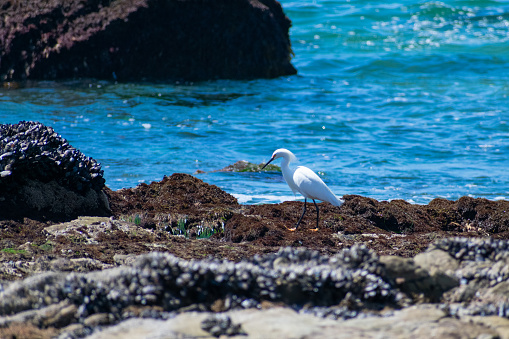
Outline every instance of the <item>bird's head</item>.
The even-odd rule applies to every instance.
[[[289,162],[296,161],[296,158],[294,154],[290,151],[286,149],[282,148],[281,148],[274,151],[271,158],[262,168],[263,169],[264,168],[270,163],[274,160],[278,158],[283,158]]]

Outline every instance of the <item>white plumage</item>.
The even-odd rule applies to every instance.
[[[327,186],[319,176],[309,168],[303,166],[299,166],[292,170],[289,165],[292,162],[296,160],[295,155],[290,151],[286,149],[277,149],[273,154],[270,160],[264,165],[262,169],[275,159],[282,158],[281,167],[284,179],[295,194],[299,193],[304,196],[305,199],[303,212],[294,229],[290,230],[295,230],[299,225],[306,211],[307,198],[312,199],[317,211],[317,227],[318,229],[319,211],[318,207],[314,199],[328,202],[335,206],[340,206],[341,202]]]

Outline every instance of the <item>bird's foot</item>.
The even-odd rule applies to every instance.
[[[289,228],[285,226],[286,229],[292,232],[296,231],[297,227]]]
[[[313,229],[307,229],[312,232],[316,232],[320,229],[319,228],[315,228]]]

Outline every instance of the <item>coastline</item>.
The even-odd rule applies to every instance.
[[[399,200],[385,202],[358,196],[344,196],[345,202],[339,209],[327,204],[321,204],[320,228],[316,233],[308,230],[315,220],[312,212],[304,218],[302,228],[295,232],[286,231],[301,211],[301,202],[260,205],[240,205],[229,194],[190,175],[175,174],[158,182],[116,191],[105,189],[113,215],[109,217],[83,217],[63,223],[25,219],[1,221],[2,245],[0,264],[2,304],[1,329],[3,335],[20,331],[20,321],[29,322],[36,333],[75,337],[112,334],[129,326],[147,331],[154,325],[147,318],[166,324],[177,335],[198,336],[213,332],[186,332],[176,319],[186,319],[191,323],[202,323],[208,315],[227,314],[233,324],[241,324],[249,337],[258,337],[265,332],[254,333],[249,319],[281,318],[280,329],[290,327],[293,322],[308,318],[309,326],[301,329],[300,337],[312,330],[324,337],[332,328],[354,324],[350,333],[367,333],[374,317],[390,325],[392,319],[408,317],[416,321],[428,314],[433,321],[423,320],[417,326],[423,329],[437,321],[458,330],[470,325],[470,333],[498,335],[503,338],[505,332],[488,321],[506,322],[504,305],[509,305],[504,292],[506,259],[509,255],[507,236],[509,202],[464,197],[456,201],[437,199],[426,205],[413,205]],[[380,282],[372,286],[378,294],[392,297],[372,300],[354,284],[347,292],[324,304],[318,296],[328,296],[327,284],[319,278],[315,282],[320,292],[296,299],[294,294],[286,292],[271,296],[254,289],[249,296],[214,285],[204,285],[198,294],[192,293],[177,307],[160,304],[162,294],[175,289],[153,281],[139,282],[141,292],[155,288],[156,299],[136,300],[137,291],[125,292],[126,299],[133,292],[133,301],[118,304],[108,296],[96,310],[86,302],[100,285],[106,296],[119,288],[119,278],[109,285],[105,282],[112,275],[144,271],[141,263],[153,257],[148,272],[155,272],[166,265],[182,267],[182,275],[194,265],[206,265],[208,281],[219,274],[213,267],[234,267],[230,278],[238,282],[238,272],[246,270],[256,286],[258,274],[281,275],[280,287],[305,288],[307,269],[318,266],[312,260],[330,264],[344,257],[356,257],[360,254],[367,257],[354,264],[350,259],[323,270],[327,272],[339,270],[347,275],[365,270]],[[60,294],[61,283],[70,279],[80,281],[76,287],[81,293],[72,297]],[[54,295],[41,304],[36,299],[18,297],[20,289],[36,291],[37,296]],[[288,282],[282,272],[294,272],[297,277]],[[286,267],[282,258],[295,258],[293,264]],[[204,302],[203,293],[214,296]]]

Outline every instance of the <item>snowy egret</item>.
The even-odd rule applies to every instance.
[[[299,166],[295,169],[290,169],[289,164],[297,159],[295,155],[289,150],[281,148],[276,150],[269,161],[261,168],[263,169],[274,160],[278,158],[283,158],[281,166],[283,176],[286,182],[295,195],[298,192],[305,197],[303,212],[294,228],[288,230],[295,231],[299,225],[306,211],[307,198],[312,199],[317,211],[317,228],[318,230],[319,213],[319,209],[314,199],[328,202],[335,206],[340,206],[342,202],[338,199],[317,174],[307,167]]]

